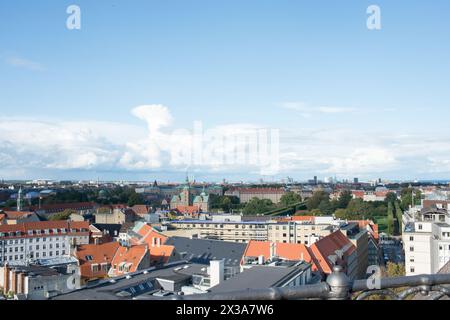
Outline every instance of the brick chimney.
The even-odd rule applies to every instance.
[[[4,267],[4,284],[3,293],[6,295],[9,291],[9,268],[8,263],[5,263]]]

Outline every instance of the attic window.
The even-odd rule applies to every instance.
[[[88,256],[85,256],[85,259],[88,261],[92,261],[93,259],[94,258],[90,255],[86,255]]]

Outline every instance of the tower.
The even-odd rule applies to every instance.
[[[22,200],[23,202],[22,195],[22,188],[21,186],[18,192],[17,203],[17,210],[18,212],[22,211]]]

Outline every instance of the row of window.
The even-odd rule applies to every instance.
[[[30,257],[31,259],[35,258],[37,259],[42,258],[53,257],[57,257],[61,255],[65,255],[66,254],[66,250],[55,250],[57,251],[52,251],[46,252],[38,253],[40,252],[30,253]],[[22,254],[19,254],[15,255],[6,255],[3,257],[0,256],[0,262],[15,261],[20,261],[25,259],[25,256]]]
[[[20,247],[9,247],[7,250],[6,247],[4,251],[5,253],[8,252],[10,253],[15,252],[23,252],[25,249],[24,245]],[[49,249],[53,249],[54,247],[57,249],[66,247],[66,245],[64,244],[56,243],[53,247],[53,244],[49,244],[48,247]],[[34,250],[40,250],[41,248],[41,246],[39,245],[35,245],[35,249]],[[42,245],[42,249],[45,250],[47,249],[47,245],[43,244],[45,245]],[[29,248],[29,251],[33,251],[33,245],[32,247],[31,245],[27,248]],[[0,250],[1,253],[3,251],[1,250]]]
[[[64,237],[43,237],[39,238],[32,238],[28,239],[29,244],[30,243],[37,242],[48,242],[46,241],[52,242],[63,241],[64,239]],[[8,245],[20,244],[24,244],[25,243],[25,239],[21,238],[23,239],[6,240],[5,243]]]

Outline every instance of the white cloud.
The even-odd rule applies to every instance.
[[[204,156],[199,163],[188,164],[185,159],[193,156],[190,152],[195,141],[194,127],[174,129],[171,125],[173,121],[169,108],[161,105],[148,105],[132,109],[132,114],[145,122],[147,126],[110,122],[88,121],[69,121],[14,118],[0,118],[0,175],[4,178],[27,178],[29,174],[52,171],[97,170],[116,172],[130,172],[154,170],[163,172],[192,171],[196,170],[205,174],[240,174],[244,180],[248,174],[276,174],[270,167],[259,170],[257,165],[228,163],[226,157],[234,152],[240,145],[215,144],[208,140],[202,147]],[[324,176],[350,176],[357,175],[361,177],[386,174],[412,177],[433,174],[445,175],[450,173],[450,132],[440,131],[439,137],[432,131],[389,133],[378,131],[362,131],[356,132],[352,129],[332,128],[320,129],[280,128],[279,175]],[[206,137],[249,136],[265,127],[250,123],[237,123],[202,129]],[[252,162],[258,162],[250,154],[246,154]]]
[[[44,71],[45,67],[41,64],[24,58],[18,57],[13,57],[6,59],[6,63],[12,66],[20,68],[23,68],[34,71]]]
[[[319,113],[326,114],[330,114],[349,113],[357,111],[355,108],[344,107],[328,106],[312,106],[304,102],[285,102],[280,105],[283,109],[293,110],[299,112],[303,117],[308,118],[315,114]]]

